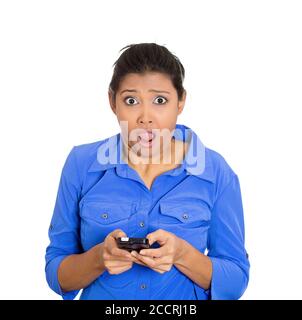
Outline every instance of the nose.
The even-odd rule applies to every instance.
[[[153,123],[152,120],[148,120],[140,119],[139,122],[139,124],[152,124]]]
[[[141,113],[138,119],[138,123],[141,124],[147,125],[151,125],[153,122],[152,116],[148,110],[148,106],[144,106],[142,109]]]

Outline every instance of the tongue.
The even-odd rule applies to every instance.
[[[147,142],[153,138],[153,134],[151,133],[143,133],[138,136],[142,139],[140,140],[142,140]]]

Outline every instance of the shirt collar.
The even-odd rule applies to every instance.
[[[212,162],[210,161],[208,149],[203,144],[196,133],[190,128],[181,124],[176,124],[176,126],[173,135],[175,139],[185,141],[189,143],[189,147],[181,166],[176,168],[169,173],[171,175],[179,175],[184,169],[189,174],[214,183],[214,176]],[[119,166],[128,166],[121,156],[122,154],[122,141],[121,134],[119,133],[102,141],[93,157],[95,158],[88,170],[88,172],[94,172],[107,170],[107,169]]]

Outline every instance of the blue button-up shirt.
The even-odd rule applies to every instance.
[[[116,229],[122,229],[128,237],[144,237],[149,233],[159,229],[166,230],[185,240],[211,259],[213,270],[210,288],[206,291],[173,265],[170,271],[161,274],[147,267],[134,263],[132,268],[120,274],[109,274],[106,270],[81,292],[80,299],[164,299],[188,300],[221,299],[239,299],[248,285],[250,265],[244,243],[244,218],[240,187],[238,177],[220,154],[204,146],[195,132],[187,126],[176,124],[174,138],[189,142],[189,148],[181,165],[156,177],[150,190],[145,184],[137,172],[126,163],[122,155],[122,139],[120,133],[104,140],[72,147],[62,170],[55,206],[49,229],[50,242],[46,250],[46,276],[49,287],[65,299],[74,299],[80,290],[63,292],[58,281],[57,272],[60,264],[68,255],[82,253],[102,242],[109,233]]]

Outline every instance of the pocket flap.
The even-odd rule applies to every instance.
[[[129,218],[133,212],[134,206],[135,203],[118,203],[98,201],[88,201],[83,203],[82,212],[82,216],[93,220],[99,223],[104,224],[109,224],[123,220]]]
[[[161,214],[172,217],[176,218],[180,221],[184,223],[188,223],[192,222],[201,221],[205,222],[210,220],[210,210],[204,202],[200,201],[182,201],[184,200],[178,201],[171,201],[165,200],[160,202],[160,210]]]

